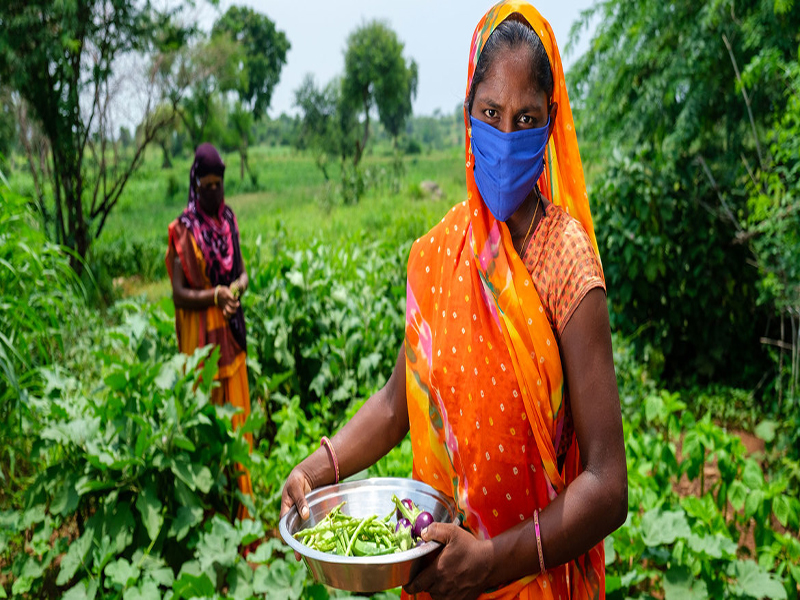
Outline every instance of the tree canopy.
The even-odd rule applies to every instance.
[[[237,70],[241,70],[244,74],[240,85],[236,87],[240,100],[245,103],[255,119],[262,118],[270,104],[273,91],[279,81],[282,68],[286,61],[286,56],[291,46],[284,32],[278,30],[273,22],[266,16],[246,7],[231,6],[221,18],[216,21],[212,29],[212,37],[220,35],[228,35],[242,47],[242,55],[240,63],[236,65]]]
[[[231,6],[212,28],[212,40],[224,37],[230,38],[237,44],[241,51],[237,61],[226,68],[239,74],[238,83],[230,90],[236,93],[237,99],[229,115],[229,126],[236,133],[237,147],[240,154],[240,175],[243,179],[245,169],[249,169],[247,154],[253,123],[264,116],[270,104],[273,91],[279,80],[290,44],[285,34],[277,29],[274,22],[266,16],[246,7]],[[255,182],[255,175],[251,172],[251,179]]]
[[[416,93],[418,70],[414,59],[407,61],[402,55],[404,47],[393,30],[381,21],[373,21],[358,28],[349,35],[345,55],[345,68],[342,91],[345,102],[360,111],[363,119],[363,134],[356,147],[355,162],[359,161],[369,136],[369,119],[372,108],[376,107],[381,122],[388,132],[396,139],[412,111],[411,103]]]
[[[768,313],[758,307],[758,270],[751,267],[757,260],[745,231],[750,183],[756,171],[767,167],[773,154],[766,145],[767,130],[787,104],[785,70],[796,61],[800,36],[800,7],[790,2],[747,2],[678,0],[665,4],[611,0],[596,4],[573,29],[573,37],[594,17],[601,23],[589,45],[590,50],[578,60],[570,73],[579,134],[598,150],[588,159],[606,167],[595,184],[593,197],[614,325],[664,355],[668,371],[691,377],[716,375],[760,377],[763,369],[758,357],[758,339],[766,330]]]
[[[141,144],[128,161],[118,160],[112,141],[115,133],[111,111],[116,91],[115,67],[118,59],[128,54],[152,51],[162,45],[179,43],[186,31],[172,19],[173,13],[157,11],[149,1],[117,0],[73,0],[62,2],[43,0],[10,0],[0,5],[0,80],[17,93],[30,110],[32,121],[42,130],[49,148],[50,164],[38,174],[42,179],[50,175],[53,203],[47,203],[44,189],[40,187],[38,203],[46,223],[57,241],[75,250],[78,256],[85,257],[92,239],[99,234],[109,213],[116,204],[130,174],[140,164],[143,149],[162,124],[153,120],[145,122]],[[153,80],[146,80],[143,87],[151,85]]]

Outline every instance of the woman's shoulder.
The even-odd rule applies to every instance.
[[[563,208],[550,204],[546,210],[546,216],[537,228],[523,260],[542,299],[552,325],[560,334],[577,306],[589,290],[595,287],[605,288],[601,263],[589,236],[580,222],[568,214]]]
[[[553,204],[549,204],[546,209],[546,218],[542,220],[546,222],[546,226],[543,230],[544,237],[550,241],[555,241],[562,240],[571,244],[577,244],[583,247],[593,248],[590,238],[585,229],[578,219],[571,216],[563,207]]]

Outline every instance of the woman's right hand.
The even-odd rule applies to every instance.
[[[222,311],[225,318],[230,319],[235,314],[241,304],[238,299],[234,297],[232,292],[228,286],[220,286],[219,290],[217,293],[217,305]]]
[[[303,520],[311,516],[306,499],[306,495],[314,488],[310,478],[303,470],[301,465],[297,465],[291,472],[285,483],[282,494],[280,517],[283,517],[293,506],[297,506],[298,512]],[[299,553],[294,552],[296,560],[301,560]]]
[[[302,468],[302,464],[296,466],[291,472],[285,483],[282,494],[280,517],[283,517],[293,506],[297,506],[298,512],[302,519],[307,519],[310,514],[307,501],[306,496],[313,488],[313,484],[310,477]]]

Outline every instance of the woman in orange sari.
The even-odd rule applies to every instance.
[[[247,288],[249,282],[241,254],[238,225],[232,209],[225,204],[223,182],[225,166],[217,150],[209,142],[198,146],[190,174],[189,198],[187,207],[179,217],[169,225],[169,245],[166,257],[166,264],[172,284],[176,329],[179,351],[191,355],[197,348],[212,344],[219,347],[218,376],[219,385],[212,390],[211,402],[218,405],[227,403],[241,410],[232,417],[234,429],[242,424],[250,413],[250,403],[246,364],[246,335],[243,311],[238,298]],[[252,495],[252,488],[249,473],[245,472],[238,477],[238,488],[242,494]],[[237,516],[244,519],[249,512],[240,504]],[[248,433],[246,437],[252,449],[252,435]]]
[[[413,475],[453,498],[464,526],[434,523],[422,535],[445,545],[434,561],[405,587],[405,594],[419,598],[574,599],[605,598],[603,538],[623,523],[627,512],[627,470],[603,278],[561,62],[551,27],[531,5],[519,0],[506,0],[493,7],[478,24],[471,42],[465,104],[467,197],[412,246],[408,266],[405,343],[391,378],[333,438],[328,448],[318,450],[292,470],[284,488],[282,512],[296,504],[302,516],[307,513],[306,492],[369,466],[410,432],[413,452]]]

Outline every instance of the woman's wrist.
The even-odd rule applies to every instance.
[[[307,476],[311,484],[313,489],[326,485],[334,483],[335,479],[335,471],[328,452],[324,447],[320,446],[301,463],[301,465]]]
[[[221,289],[222,286],[218,285],[213,289],[213,293],[211,297],[212,304],[215,306],[219,306],[219,293]]]

